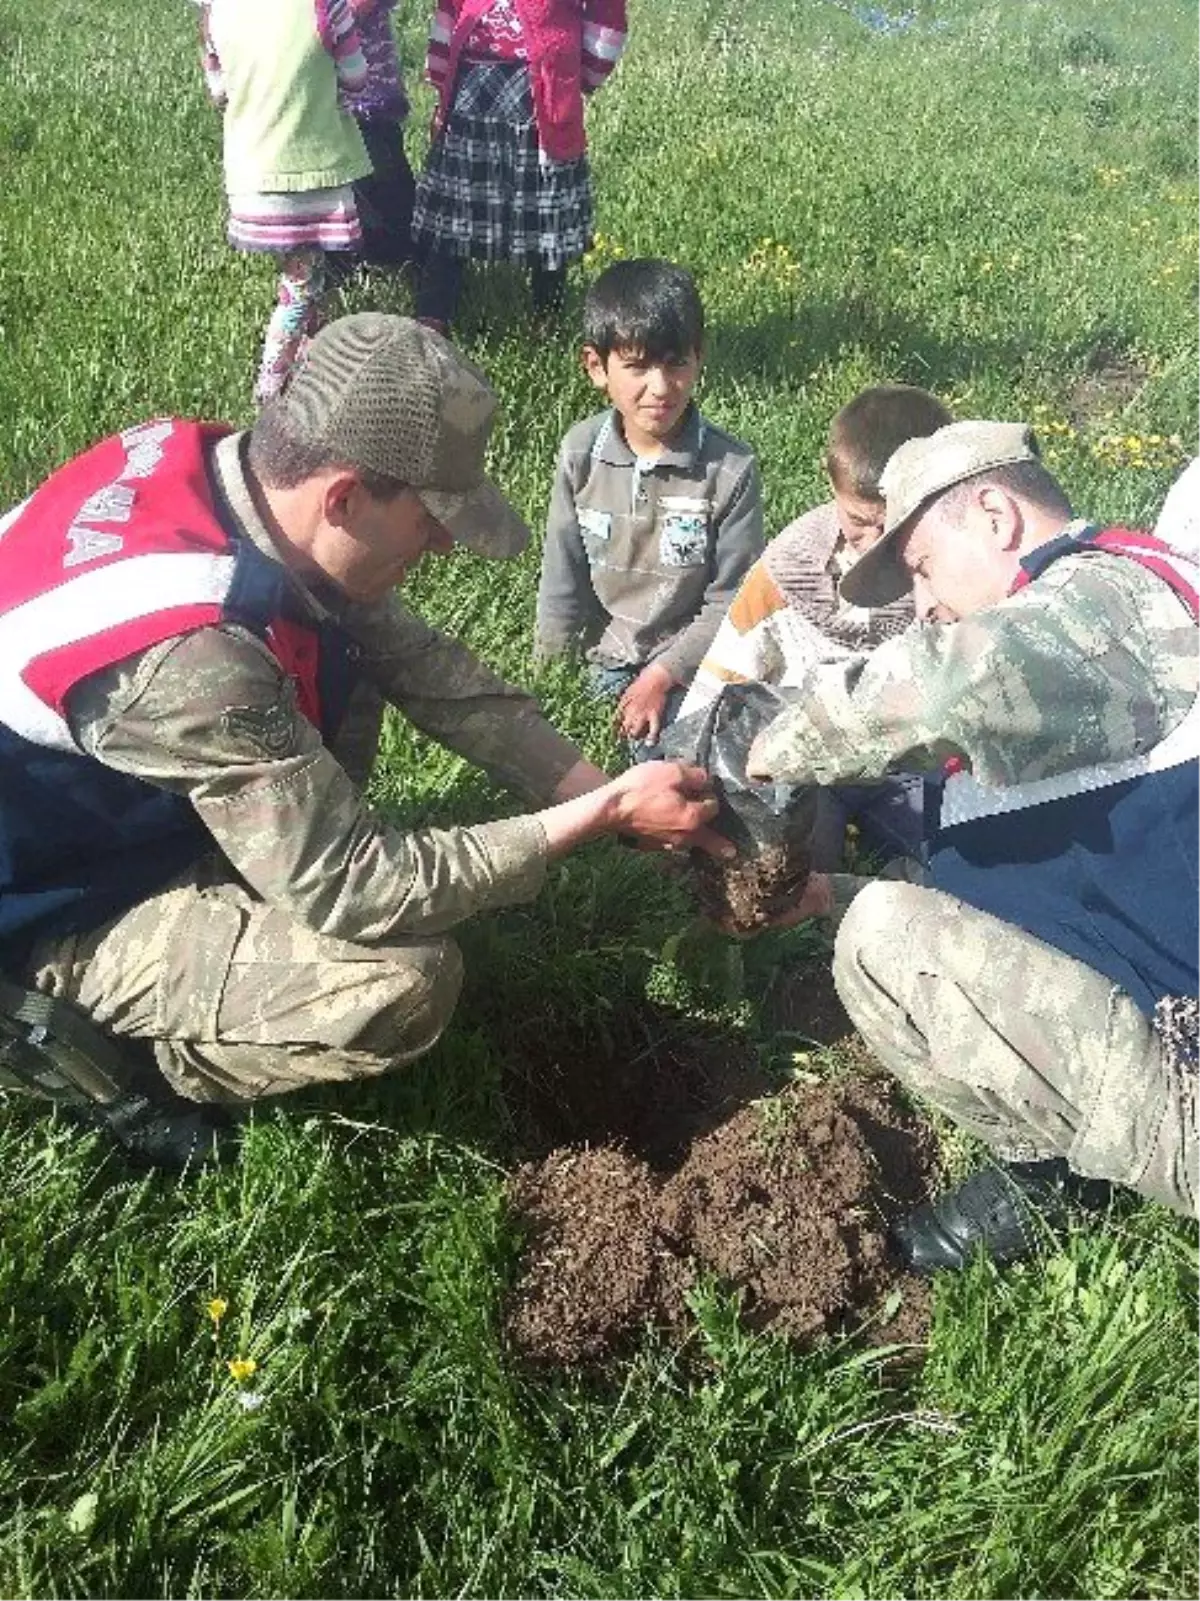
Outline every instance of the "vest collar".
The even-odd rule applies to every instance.
[[[1074,519],[1066,524],[1055,537],[1023,556],[1020,561],[1020,570],[1008,594],[1013,595],[1035,579],[1054,561],[1062,556],[1081,549],[1087,541],[1087,536],[1096,530],[1086,519]]]

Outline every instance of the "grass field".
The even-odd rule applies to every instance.
[[[690,969],[672,941],[688,917],[681,899],[632,853],[597,847],[562,866],[538,904],[464,929],[470,977],[459,1021],[429,1058],[389,1083],[283,1103],[254,1122],[240,1166],[184,1184],[135,1177],[101,1145],[13,1100],[0,1109],[0,1587],[3,1595],[1169,1597],[1196,1594],[1196,1244],[1194,1231],[1149,1206],[1005,1276],[981,1267],[939,1287],[928,1360],[840,1343],[807,1354],[747,1332],[719,1283],[694,1296],[695,1330],[681,1349],[654,1337],[605,1377],[523,1376],[507,1358],[497,1328],[519,1245],[502,1193],[514,1143],[500,1073],[533,1025],[543,1037],[622,1039],[623,1019],[643,1001],[715,1020],[772,1054],[758,1001],[774,971],[815,947],[808,929]],[[1196,453],[1196,12],[1189,0],[916,0],[902,17],[822,0],[633,0],[631,52],[591,112],[601,237],[578,279],[618,253],[665,253],[697,271],[713,325],[701,403],[759,450],[773,529],[822,496],[820,445],[830,414],[865,382],[906,379],[933,387],[961,414],[1033,417],[1080,508],[1126,522],[1152,516],[1183,455]],[[164,411],[244,421],[272,273],[223,245],[218,123],[203,98],[189,9],[180,1],[0,0],[0,505],[11,504],[70,452],[127,423]],[[471,288],[460,335],[504,399],[494,471],[537,526],[560,433],[593,405],[571,338],[531,338],[518,285],[502,270]],[[421,573],[413,603],[517,679],[535,683],[528,660],[537,554],[502,572],[460,557]],[[516,803],[398,726],[391,729],[375,798],[399,819],[472,818]],[[616,754],[571,672],[536,680],[549,712],[599,760]],[[378,280],[351,290],[346,304],[408,310],[405,288]],[[414,79],[425,11],[410,4],[402,27]],[[420,90],[410,147],[419,158],[430,99]]]

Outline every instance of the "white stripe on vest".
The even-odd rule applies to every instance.
[[[967,773],[952,774],[945,782],[940,817],[942,829],[981,818],[1001,815],[1106,788],[1150,773],[1164,771],[1200,758],[1200,695],[1178,725],[1148,753],[1120,761],[1081,768],[1025,784],[1000,787],[984,785]]]
[[[0,539],[2,539],[6,531],[12,526],[25,510],[32,496],[30,496],[6,513],[0,516]]]
[[[34,694],[24,681],[24,672],[39,657],[148,615],[176,607],[223,602],[231,581],[236,558],[225,554],[158,552],[126,559],[82,573],[6,613],[0,621],[0,722],[36,745],[66,751],[77,750],[66,721]]]

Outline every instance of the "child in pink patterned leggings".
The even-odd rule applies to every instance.
[[[305,341],[317,328],[326,281],[325,252],[357,250],[363,236],[352,185],[373,170],[359,127],[342,98],[362,91],[368,72],[349,0],[223,0],[200,0],[205,73],[209,93],[224,112],[224,176],[229,205],[228,239],[234,248],[275,253],[280,267],[277,302],[267,328],[254,392],[260,406],[280,392]]]

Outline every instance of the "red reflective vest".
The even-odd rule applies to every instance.
[[[260,637],[295,683],[301,711],[330,739],[352,684],[355,648],[340,630],[305,616],[285,569],[222,523],[209,475],[208,455],[227,429],[166,419],[127,430],[68,463],[0,521],[0,958],[39,938],[93,927],[144,898],[212,846],[187,799],[107,767],[75,746],[66,714],[70,692],[87,677],[169,639],[223,621],[240,623]]]

